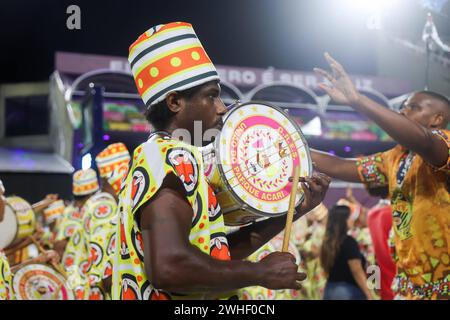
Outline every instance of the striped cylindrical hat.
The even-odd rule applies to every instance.
[[[90,169],[76,171],[73,176],[73,194],[76,196],[81,196],[90,194],[95,192],[99,189],[99,185],[97,179],[97,174],[93,169],[89,168]]]
[[[55,221],[62,216],[65,209],[64,201],[62,200],[57,200],[50,205],[44,211],[43,210],[46,223],[51,223]]]
[[[105,148],[102,152],[99,153],[95,159],[99,171],[102,178],[106,178],[117,194],[120,190],[122,180],[128,171],[130,155],[126,146],[122,143],[114,143]]]
[[[165,99],[168,93],[174,91],[185,90],[213,80],[219,80],[218,73],[199,40],[191,24],[183,22],[174,22],[169,24],[155,26],[144,33],[130,46],[128,58],[138,91],[147,108]]]

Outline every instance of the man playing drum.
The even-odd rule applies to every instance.
[[[337,179],[355,182],[363,182],[374,191],[377,186],[381,190],[388,186],[393,212],[393,223],[395,234],[395,249],[397,256],[397,276],[394,282],[400,298],[413,299],[449,299],[449,278],[450,266],[449,262],[450,188],[450,131],[445,129],[450,121],[450,103],[447,98],[436,93],[428,91],[416,92],[405,101],[399,113],[394,112],[376,103],[358,92],[342,66],[329,55],[324,55],[333,71],[333,75],[321,69],[314,70],[330,81],[331,85],[325,84],[320,85],[330,96],[335,101],[341,104],[348,105],[370,118],[398,142],[397,146],[385,152],[357,159],[344,159],[320,152],[312,152],[313,161],[317,164],[318,169]]]
[[[75,293],[75,297],[80,300],[87,299],[89,292],[89,283],[87,273],[90,267],[88,242],[86,240],[84,215],[86,210],[85,205],[90,198],[99,190],[99,186],[96,172],[91,168],[86,170],[78,170],[73,175],[73,186],[74,204],[67,207],[58,233],[54,247],[57,251],[62,252],[62,257],[61,264],[69,278],[69,282]]]
[[[86,228],[84,234],[88,246],[89,258],[91,264],[88,270],[88,274],[90,286],[89,300],[98,300],[108,298],[111,290],[112,260],[116,242],[117,208],[117,197],[121,187],[122,181],[128,170],[130,156],[126,146],[122,143],[115,143],[108,146],[98,154],[95,160],[100,174],[101,186],[101,191],[90,197],[83,208],[84,209],[83,224]]]
[[[201,121],[203,134],[206,130],[221,127],[222,117],[227,111],[220,97],[219,76],[190,24],[179,22],[153,27],[140,36],[130,47],[129,59],[138,90],[147,108],[147,118],[155,130],[146,142],[140,145],[134,152],[130,169],[119,197],[119,221],[117,231],[118,236],[114,262],[112,299],[155,299],[228,298],[238,288],[257,285],[272,289],[298,289],[305,275],[298,272],[294,257],[290,253],[273,252],[257,263],[242,261],[282,230],[286,221],[286,217],[268,219],[243,228],[226,236],[222,213],[218,209],[214,193],[208,184],[203,171],[203,161],[199,150],[187,141],[181,141],[171,137],[178,128],[194,137],[194,121]],[[322,174],[317,173],[310,177],[302,178],[306,200],[297,208],[296,218],[309,211],[321,202],[328,188],[329,178]],[[216,209],[210,207],[212,203],[216,204]]]
[[[23,262],[10,268],[8,261],[5,255],[1,249],[0,251],[0,300],[9,300],[14,299],[14,295],[12,283],[12,276],[15,271],[29,264],[41,263],[45,263],[49,262],[56,263],[59,261],[59,257],[57,253],[53,250],[47,251],[37,257]],[[2,182],[0,179],[0,222],[2,222],[4,218],[5,209],[6,203],[6,199],[4,195],[5,190]]]

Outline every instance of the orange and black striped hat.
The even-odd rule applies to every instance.
[[[163,25],[159,25],[151,28],[144,33],[130,46],[128,58],[138,91],[147,108],[165,99],[168,93],[173,91],[184,90],[200,85],[213,80],[220,80],[215,67],[208,56],[197,36],[191,24],[183,22],[174,22]]]

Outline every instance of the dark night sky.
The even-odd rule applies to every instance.
[[[158,1],[112,0],[108,1],[26,0],[8,0],[0,3],[0,83],[47,80],[53,69],[54,51],[66,51],[126,56],[129,46],[140,34],[153,25],[174,21],[191,22],[212,60],[217,64],[260,67],[271,66],[282,69],[310,70],[315,66],[324,66],[322,51],[328,51],[344,63],[349,72],[361,74],[375,74],[374,32],[365,28],[365,18],[342,6],[342,1],[330,0],[204,0],[178,1],[172,0]],[[419,37],[424,23],[424,12],[412,6],[413,0],[402,0],[401,13],[387,19],[391,27],[404,33]],[[81,30],[71,31],[66,28],[66,7],[75,3],[81,7]]]

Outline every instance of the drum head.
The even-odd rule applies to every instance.
[[[35,232],[36,220],[34,212],[31,206],[27,201],[22,198],[15,196],[5,198],[10,207],[14,210],[16,217],[18,226],[17,237],[19,239],[21,239],[31,235]]]
[[[289,118],[280,108],[261,103],[250,102],[232,109],[226,116],[220,136],[215,142],[218,151],[216,156],[217,164],[221,175],[225,180],[231,194],[235,197],[237,201],[248,206],[247,210],[254,212],[263,216],[273,217],[285,214],[288,209],[292,183],[288,181],[289,177],[294,176],[294,166],[300,165],[300,177],[310,176],[312,172],[312,164],[307,144],[297,123]],[[297,193],[296,206],[303,200],[303,193],[300,189]]]
[[[16,236],[18,229],[16,216],[12,208],[8,204],[5,207],[5,213],[4,218],[2,222],[0,222],[0,249],[3,249],[9,246],[14,240]]]
[[[63,276],[50,267],[42,264],[31,264],[19,269],[15,274],[13,278],[13,286],[17,300],[73,300],[74,298],[73,292],[69,287]]]

